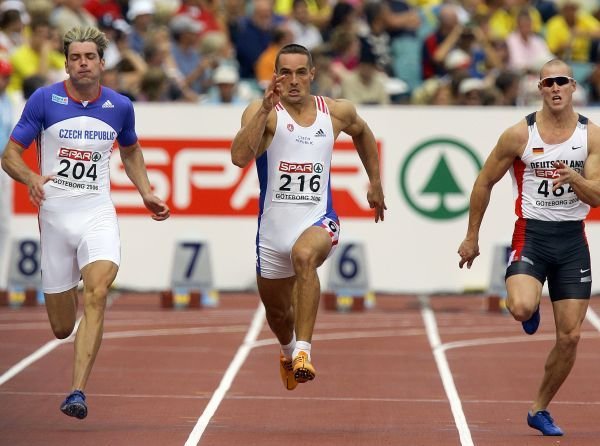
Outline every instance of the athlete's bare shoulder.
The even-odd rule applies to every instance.
[[[593,153],[600,154],[600,127],[594,123],[590,120],[588,120],[588,153]]]
[[[527,123],[524,118],[515,124],[507,128],[501,135],[498,141],[497,146],[498,151],[502,153],[503,156],[520,157],[522,154],[528,141],[529,135]]]
[[[263,99],[255,99],[247,105],[242,115],[241,122],[242,127],[248,124],[253,117],[258,113],[260,109],[263,105]],[[275,127],[276,121],[276,113],[273,108],[269,113],[267,120],[267,130],[273,132]]]
[[[324,97],[326,103],[329,109],[331,116],[337,119],[344,121],[351,121],[356,114],[356,110],[355,106],[351,101],[344,99],[333,99],[328,97]]]
[[[361,132],[364,126],[364,121],[359,117],[355,106],[351,101],[344,99],[334,99],[325,97],[325,100],[328,107],[336,135],[342,131],[352,136]]]

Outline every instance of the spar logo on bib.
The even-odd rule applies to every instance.
[[[215,139],[139,138],[153,193],[166,201],[174,215],[197,216],[245,216],[256,218],[259,208],[259,181],[254,163],[240,170],[231,161],[231,139]],[[351,140],[336,141],[331,164],[331,194],[336,212],[343,217],[372,219],[373,213],[366,198],[369,182],[360,158]],[[119,154],[113,153],[109,161],[112,199],[119,215],[147,215],[147,211],[137,189],[130,181]],[[320,174],[326,169],[322,163],[297,163],[288,161],[281,164],[281,169],[289,175]],[[20,214],[34,214],[38,211],[30,204],[26,187],[20,183],[15,185],[15,213]],[[61,148],[61,155],[80,162],[99,161],[100,153],[66,148]],[[37,165],[36,150],[26,150],[23,156],[28,165],[33,168]],[[378,152],[382,148],[378,141]]]
[[[466,213],[469,208],[469,200],[472,186],[482,166],[481,162],[475,151],[460,141],[449,138],[428,140],[415,147],[408,155],[402,165],[399,180],[401,192],[410,207],[423,216],[435,220],[447,220],[459,217]]]

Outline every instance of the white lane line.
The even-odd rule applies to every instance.
[[[153,329],[139,330],[133,330],[123,331],[104,333],[103,339],[118,339],[140,337],[175,336],[180,335],[209,334],[224,333],[234,333],[246,331],[246,325],[234,325],[232,326],[214,326],[200,327],[178,328]]]
[[[199,442],[210,420],[215,413],[230,387],[237,374],[241,368],[253,346],[263,326],[265,318],[265,309],[262,303],[260,303],[255,313],[252,321],[244,339],[237,352],[225,373],[219,385],[196,424],[185,443],[185,446],[196,446]]]
[[[52,351],[59,346],[65,343],[71,342],[75,335],[81,319],[80,317],[77,321],[74,329],[70,336],[61,340],[57,339],[53,339],[11,367],[4,373],[0,377],[0,386],[1,386],[28,367]]]
[[[596,312],[590,307],[588,305],[588,307],[586,315],[586,319],[593,325],[596,330],[600,331],[600,318]]]
[[[428,297],[423,295],[418,297],[421,307],[421,312],[428,338],[434,357],[451,409],[459,435],[461,446],[474,446],[470,431],[462,408],[462,404],[456,388],[450,368],[445,355],[445,351],[442,345],[435,316],[430,306]]]
[[[34,352],[29,355],[10,368],[0,376],[0,386],[4,384],[25,369],[49,353],[62,344],[72,342],[78,330],[83,315],[77,319],[74,329],[71,334],[66,338],[61,340],[57,339],[54,339],[48,342]],[[120,297],[120,293],[117,292],[113,294],[109,294],[106,307],[109,308],[114,302],[114,301]]]
[[[311,396],[309,397],[291,396],[255,395],[245,394],[243,395],[231,395],[227,396],[226,400],[258,400],[281,401],[313,401],[346,402],[385,403],[433,404],[447,404],[447,398],[436,399],[430,398],[386,398]],[[171,394],[127,394],[93,393],[94,398],[129,399],[158,399],[181,400],[206,400],[211,396],[207,394],[186,395],[180,394],[175,395]],[[493,405],[504,404],[529,404],[531,400],[500,400],[478,399],[463,399],[464,402],[471,404],[489,404]],[[14,391],[0,391],[0,395],[39,396],[61,396],[65,394],[58,392],[36,392]],[[565,406],[600,406],[600,401],[567,401],[555,401],[553,404]]]

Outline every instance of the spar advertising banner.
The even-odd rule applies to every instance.
[[[503,130],[526,116],[532,110],[516,108],[494,108],[367,107],[357,109],[375,133],[380,154],[382,176],[388,209],[384,223],[376,224],[366,199],[368,180],[351,140],[342,134],[336,143],[332,163],[332,197],[341,221],[340,244],[363,243],[370,288],[380,292],[459,292],[486,288],[492,279],[493,254],[498,248],[510,244],[515,217],[510,176],[503,178],[494,189],[480,236],[480,255],[470,271],[458,269],[457,249],[466,232],[470,190],[478,172]],[[239,128],[243,108],[184,105],[160,105],[136,104],[136,126],[153,188],[172,208],[172,218],[161,223],[150,220],[137,192],[127,177],[116,149],[111,158],[111,179],[112,197],[119,215],[122,244],[122,262],[116,285],[136,289],[161,289],[169,287],[175,246],[182,240],[197,240],[210,245],[211,266],[215,287],[224,290],[250,289],[255,286],[255,243],[258,202],[258,182],[254,164],[241,170],[231,163],[229,149],[233,137]],[[36,210],[29,204],[25,187],[16,186],[15,191],[15,216],[12,226],[14,238],[37,235]],[[587,227],[593,263],[600,246],[600,211],[594,210],[590,215]],[[328,269],[341,266],[326,263],[320,270],[323,287],[327,286]],[[600,110],[582,109],[581,113],[600,124]],[[35,166],[35,149],[25,152],[28,162]]]

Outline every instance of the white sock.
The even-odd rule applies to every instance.
[[[290,359],[293,357],[292,355],[296,345],[296,338],[295,331],[293,331],[293,334],[292,339],[289,344],[285,345],[281,345],[281,350],[286,359]]]
[[[305,352],[308,356],[309,361],[311,358],[311,343],[304,341],[297,341],[293,353],[293,357],[296,357],[300,351],[301,351]]]

